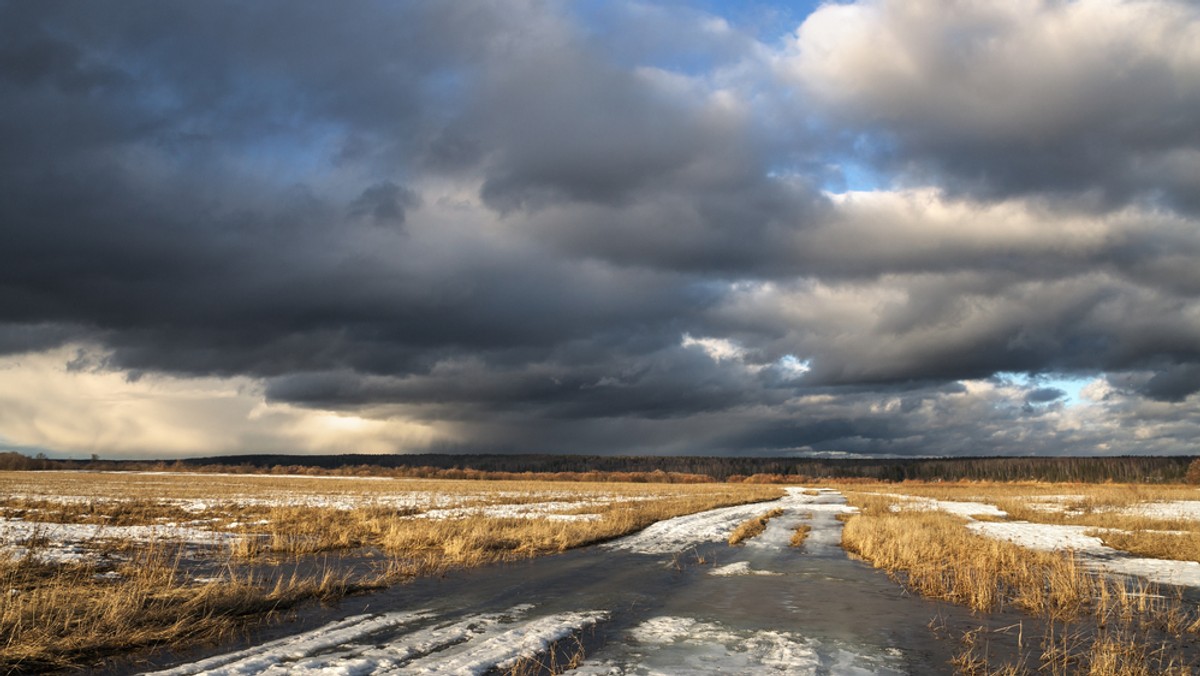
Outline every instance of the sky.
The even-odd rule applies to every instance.
[[[835,3],[660,2],[517,0],[370,2],[122,0],[118,2],[0,1],[0,448],[60,457],[153,458],[241,453],[456,452],[892,456],[1193,454],[1200,432],[1200,4],[1181,0],[863,0]]]

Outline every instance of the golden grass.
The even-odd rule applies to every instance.
[[[108,657],[156,646],[178,646],[225,639],[250,623],[307,600],[319,600],[454,568],[552,553],[625,535],[663,519],[718,507],[777,498],[784,492],[771,486],[714,484],[599,484],[497,481],[321,479],[254,476],[97,474],[91,473],[0,473],[0,494],[14,496],[0,501],[0,515],[32,521],[127,526],[173,523],[242,534],[230,548],[190,552],[221,564],[226,572],[217,579],[197,585],[188,572],[196,562],[182,557],[176,544],[100,539],[87,546],[123,556],[111,577],[96,576],[109,570],[96,564],[39,564],[36,553],[20,560],[0,560],[0,589],[18,592],[0,596],[0,672],[89,667]],[[254,578],[247,565],[264,558],[282,564],[301,556],[336,550],[385,553],[381,571],[354,577],[333,568],[306,577]],[[560,504],[562,514],[585,515],[581,520],[499,517],[467,512],[447,518],[422,518],[427,510],[546,503]],[[312,501],[348,508],[304,505]]]
[[[808,524],[801,524],[794,530],[789,542],[789,546],[796,548],[802,547],[808,536],[811,531],[811,526]]]
[[[40,563],[34,559],[0,561],[0,586],[8,592],[0,598],[0,673],[20,673],[94,666],[107,657],[141,648],[214,641],[229,638],[251,618],[260,618],[310,599],[335,599],[349,592],[383,584],[381,580],[352,580],[331,569],[307,576],[296,575],[267,582],[229,570],[223,578],[197,583],[184,573],[185,564],[178,550],[159,545],[138,550],[131,558],[103,576],[97,566],[83,564],[59,565]]]
[[[1139,556],[1176,560],[1200,560],[1200,521],[1181,517],[1171,518],[1150,516],[1135,513],[1139,506],[1161,501],[1200,501],[1200,488],[1181,485],[1002,483],[977,482],[932,484],[904,483],[853,487],[879,495],[882,500],[893,499],[887,496],[903,495],[941,500],[982,502],[994,505],[1008,514],[1007,519],[1049,524],[1087,526],[1109,546]],[[1061,509],[1047,509],[1037,503],[1061,505]],[[1001,520],[996,517],[976,515],[975,520]]]
[[[732,546],[740,544],[746,540],[750,539],[759,535],[765,531],[767,524],[771,519],[780,516],[785,512],[781,509],[777,508],[758,516],[749,519],[740,524],[731,534],[728,539],[728,544]]]
[[[893,511],[893,498],[867,494],[849,494],[850,502],[860,508],[860,513],[847,519],[843,533],[843,546],[925,596],[962,604],[979,613],[1012,607],[1046,620],[1047,632],[1042,638],[1039,673],[1064,674],[1086,673],[1104,675],[1191,673],[1182,650],[1184,635],[1200,632],[1200,616],[1194,607],[1184,605],[1178,597],[1165,597],[1148,583],[1131,588],[1128,583],[1084,569],[1070,553],[1038,552],[975,534],[965,528],[965,520],[937,511]],[[988,661],[986,643],[978,631],[964,635],[964,650],[956,657],[955,666],[964,674],[1030,674],[1021,656],[1016,663],[993,668]]]
[[[893,512],[863,506],[863,514],[850,517],[845,523],[842,542],[845,549],[890,572],[904,571],[906,583],[925,596],[960,603],[976,611],[985,612],[1012,605],[1036,614],[1054,617],[1074,615],[1093,590],[1091,579],[1082,573],[1073,558],[1050,553],[1030,551],[1012,544],[971,533],[963,527],[964,520],[939,512]]]
[[[1192,561],[1200,562],[1200,533],[1194,532],[1179,533],[1155,531],[1138,531],[1108,530],[1097,529],[1086,533],[1100,538],[1103,543],[1110,547],[1128,552],[1137,556],[1169,560]]]

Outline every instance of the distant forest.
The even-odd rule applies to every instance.
[[[1153,457],[1135,456],[1109,457],[1025,457],[877,459],[837,459],[682,456],[610,456],[506,454],[485,455],[453,454],[382,455],[248,455],[195,458],[172,461],[78,461],[31,458],[14,453],[0,453],[0,469],[166,470],[211,472],[325,474],[485,479],[512,478],[554,478],[597,481],[620,480],[686,482],[713,481],[775,482],[832,479],[856,479],[895,482],[908,480],[931,481],[988,480],[992,481],[1113,482],[1159,483],[1184,481],[1194,456]]]

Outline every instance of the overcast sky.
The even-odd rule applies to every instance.
[[[249,452],[536,452],[791,455],[1196,454],[1200,426],[1200,4],[1181,0],[890,0],[826,3],[551,1],[0,1],[0,447],[60,456],[161,457]]]

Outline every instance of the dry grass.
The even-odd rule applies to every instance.
[[[1200,562],[1200,533],[1194,532],[1129,531],[1103,530],[1098,529],[1087,533],[1101,539],[1104,544],[1110,547],[1128,552],[1137,556],[1161,559]]]
[[[161,546],[141,548],[127,561],[103,573],[97,566],[44,564],[32,559],[0,561],[0,587],[8,592],[0,598],[0,673],[23,673],[94,666],[107,657],[141,648],[229,639],[250,618],[262,618],[310,599],[329,600],[383,581],[352,580],[331,569],[307,576],[281,577],[268,583],[229,569],[223,577],[198,583],[185,573],[186,563],[179,550]]]
[[[553,643],[540,656],[520,658],[510,667],[504,670],[504,676],[555,676],[576,669],[583,663],[586,653],[582,639],[578,635],[570,638],[557,641]]]
[[[553,553],[631,533],[659,520],[718,507],[781,497],[783,490],[768,486],[713,484],[608,484],[291,478],[287,477],[65,473],[0,473],[0,515],[29,521],[127,526],[175,524],[242,534],[230,548],[185,548],[165,542],[99,539],[84,544],[89,550],[107,552],[117,560],[115,571],[93,559],[81,564],[39,563],[38,542],[26,542],[34,553],[19,560],[0,560],[0,589],[18,591],[0,596],[0,673],[93,666],[109,657],[156,646],[178,646],[226,639],[249,624],[304,601],[329,599],[417,575],[434,574],[453,568]],[[251,564],[288,564],[305,555],[336,550],[383,553],[385,563],[379,571],[353,576],[335,567],[307,576],[253,577]],[[223,567],[220,578],[197,584],[191,572],[198,565]],[[490,506],[525,516],[493,516],[477,511],[434,513],[430,510],[476,509]],[[557,520],[536,511],[552,503]]]
[[[1050,553],[1030,551],[1009,543],[980,536],[965,529],[963,520],[940,512],[891,512],[875,498],[859,504],[864,513],[847,519],[843,532],[843,545],[845,549],[890,572],[904,571],[906,583],[925,596],[961,603],[976,611],[987,612],[1011,605],[1035,614],[1056,617],[1074,616],[1093,590],[1093,580],[1082,572],[1073,558]]]
[[[740,544],[746,540],[750,539],[759,535],[765,531],[767,524],[770,520],[783,514],[783,510],[777,508],[741,523],[731,534],[728,539],[728,544],[732,546]]]
[[[994,505],[1008,514],[1008,519],[1046,524],[1087,526],[1096,529],[1091,534],[1101,538],[1108,546],[1139,556],[1176,560],[1200,560],[1200,521],[1182,517],[1151,516],[1137,513],[1137,509],[1156,502],[1173,501],[1200,501],[1200,488],[1180,485],[998,483],[961,483],[927,484],[880,484],[869,487],[855,486],[855,489],[874,492],[886,501],[899,494],[941,500],[982,502]],[[976,520],[999,520],[995,517],[975,515]]]
[[[1041,640],[1039,673],[1064,674],[1191,674],[1183,649],[1185,636],[1194,636],[1200,628],[1200,614],[1177,598],[1164,596],[1147,583],[1136,586],[1083,569],[1070,553],[1037,552],[975,534],[965,529],[965,520],[935,511],[892,511],[893,497],[852,493],[851,500],[862,512],[848,519],[843,532],[843,547],[892,574],[925,596],[962,604],[979,613],[1012,607],[1044,620],[1048,629]],[[964,649],[954,662],[962,674],[1030,674],[1023,657],[1015,663],[994,667],[989,664],[985,640],[977,631],[964,635]]]
[[[802,547],[808,536],[811,531],[811,526],[808,524],[801,524],[794,530],[790,540],[789,545],[794,548]]]

